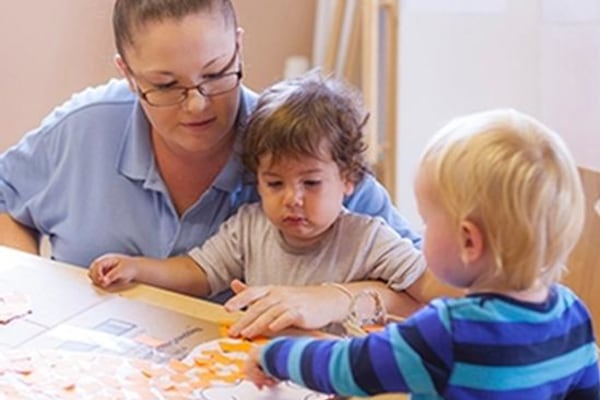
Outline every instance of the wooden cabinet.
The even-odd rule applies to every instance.
[[[580,172],[586,196],[586,220],[584,229],[577,245],[571,255],[568,263],[569,271],[565,277],[564,282],[580,296],[590,309],[594,323],[597,341],[600,344],[600,171],[594,171],[580,167]]]

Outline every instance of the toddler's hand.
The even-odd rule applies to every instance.
[[[265,374],[260,364],[260,347],[254,347],[249,353],[248,357],[246,360],[244,368],[244,372],[248,380],[252,381],[260,390],[264,387],[270,387],[276,384],[278,382],[271,377]]]
[[[106,288],[118,284],[124,284],[129,283],[135,279],[137,272],[136,264],[134,257],[127,256],[119,254],[106,254],[94,260],[89,267],[88,275],[94,284],[103,288]]]

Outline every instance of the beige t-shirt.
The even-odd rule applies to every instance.
[[[297,249],[287,244],[278,230],[266,217],[259,203],[243,205],[237,213],[222,224],[218,232],[201,246],[193,248],[188,254],[206,271],[212,296],[226,289],[235,277],[252,286],[269,285],[291,285],[295,286],[314,285],[329,282],[341,283],[366,280],[380,280],[387,283],[393,290],[400,291],[411,285],[425,271],[425,261],[421,253],[408,239],[404,239],[381,218],[357,214],[343,210],[334,224],[319,243],[309,248]]]

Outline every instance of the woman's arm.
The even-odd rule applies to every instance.
[[[16,221],[8,214],[0,214],[0,245],[3,245],[15,248],[33,254],[39,254],[39,234],[34,230],[27,227]]]
[[[394,314],[407,315],[411,314],[422,306],[409,296],[402,292],[398,293],[387,287],[384,282],[374,281],[361,281],[339,284],[327,284],[314,286],[260,286],[250,287],[237,280],[232,282],[231,288],[237,294],[224,305],[228,311],[235,311],[247,308],[243,316],[232,325],[229,332],[233,336],[253,337],[263,334],[281,331],[286,328],[293,327],[305,329],[319,329],[333,322],[341,322],[347,317],[353,298],[363,292],[370,291],[378,293],[382,300],[386,309]]]

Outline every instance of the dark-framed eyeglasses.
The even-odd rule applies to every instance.
[[[138,88],[138,95],[151,106],[160,107],[164,107],[176,105],[185,101],[188,97],[191,90],[197,90],[202,96],[211,97],[220,95],[235,89],[238,85],[243,76],[241,62],[237,71],[225,72],[221,72],[210,77],[195,85],[189,86],[173,86],[162,88],[156,88],[143,91]],[[232,57],[222,71],[227,71],[235,62],[238,52],[238,47],[236,43],[236,47]]]

